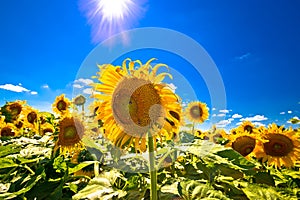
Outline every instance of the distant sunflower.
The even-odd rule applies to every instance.
[[[83,137],[85,129],[83,123],[78,117],[68,116],[62,119],[59,123],[59,132],[57,144],[57,147],[60,147],[62,156],[63,155],[70,155],[80,150],[84,147],[82,142],[81,139]]]
[[[5,116],[5,122],[11,122],[11,123],[17,119],[21,113],[24,105],[26,104],[26,101],[22,101],[19,100],[12,102],[9,102],[2,108],[1,109],[2,114]]]
[[[108,64],[99,66],[100,70],[98,80],[101,82],[93,84],[94,90],[102,93],[93,95],[96,98],[101,102],[101,107],[96,118],[102,120],[105,131],[105,136],[117,146],[123,148],[129,147],[134,144],[135,149],[142,152],[146,151],[146,135],[150,130],[153,135],[154,139],[158,137],[160,138],[171,139],[178,133],[181,114],[181,108],[178,97],[171,90],[167,85],[161,82],[165,76],[172,76],[167,73],[156,74],[157,70],[162,66],[168,67],[164,64],[158,64],[153,67],[149,63],[155,59],[150,60],[144,65],[138,60],[133,62],[129,59],[125,59],[121,67]],[[136,62],[139,65],[135,68]],[[126,62],[129,61],[128,68]]]
[[[223,129],[218,129],[214,126],[213,125],[212,130],[211,130],[204,132],[203,140],[207,140],[214,143],[220,143],[220,139],[222,139],[226,138],[227,134],[225,130]]]
[[[236,128],[239,130],[243,132],[253,133],[258,131],[257,130],[255,126],[252,122],[248,121],[243,121],[241,125],[238,127]]]
[[[55,101],[52,105],[52,108],[54,112],[62,116],[63,116],[69,113],[69,108],[71,104],[71,101],[67,98],[66,98],[64,94],[60,94],[62,95],[56,97]]]
[[[300,147],[299,134],[291,128],[285,130],[283,126],[278,126],[274,123],[265,128],[261,135],[263,139],[268,140],[265,142],[259,142],[260,148],[254,153],[258,159],[262,158],[262,162],[266,162],[267,160],[267,164],[271,166],[275,166],[276,168],[280,168],[284,166],[288,168],[293,167],[297,161],[299,163],[300,153]]]
[[[23,110],[22,115],[24,119],[24,121],[27,127],[30,128],[35,129],[37,128],[38,112],[37,110],[29,106],[25,106]]]
[[[78,95],[78,96],[74,98],[73,103],[78,106],[81,106],[85,104],[86,100],[86,98],[82,95]]]
[[[190,121],[195,122],[202,123],[206,120],[208,119],[209,115],[208,108],[206,104],[198,101],[194,101],[196,102],[190,102],[188,105],[188,106],[185,111],[185,115]]]
[[[225,145],[228,147],[230,147],[239,153],[243,156],[247,158],[249,158],[253,156],[254,155],[253,153],[256,148],[258,148],[256,140],[257,142],[258,138],[256,135],[249,133],[251,132],[239,130],[235,130],[235,133],[237,134],[231,134],[227,135],[227,139],[230,141]]]
[[[13,123],[5,123],[3,124],[2,125],[0,131],[0,136],[2,137],[5,136],[3,137],[7,136],[5,137],[10,136],[18,136],[18,131],[16,131],[16,128]]]
[[[47,133],[54,133],[55,131],[55,129],[52,124],[48,123],[43,123],[45,124],[41,124],[40,127],[40,133],[42,136],[46,134]]]

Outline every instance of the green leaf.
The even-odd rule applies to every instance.
[[[243,191],[250,200],[281,200],[286,199],[293,200],[297,200],[297,196],[292,192],[294,191],[290,191],[287,189],[280,188],[280,189],[273,187],[267,187],[266,185],[256,184],[248,184],[247,187],[241,189],[243,190]]]
[[[0,169],[15,167],[20,166],[14,162],[12,158],[0,158]]]
[[[5,156],[14,154],[20,152],[21,148],[21,147],[14,144],[10,144],[12,145],[0,146],[0,158],[2,157],[6,157]]]
[[[69,168],[69,174],[75,173],[76,172],[84,168],[97,162],[99,161],[85,161],[81,163],[72,168]]]

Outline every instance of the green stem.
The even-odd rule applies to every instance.
[[[156,200],[158,199],[157,192],[157,170],[155,164],[154,144],[152,135],[150,134],[152,133],[148,133],[148,146],[149,156],[150,172],[151,188],[150,192],[151,196],[151,200]]]
[[[193,122],[192,131],[192,135],[194,135],[194,132],[195,122]]]

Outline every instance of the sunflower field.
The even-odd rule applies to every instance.
[[[94,76],[93,93],[90,97],[79,95],[72,99],[67,98],[64,94],[57,96],[52,105],[52,112],[41,112],[27,104],[26,100],[17,100],[1,106],[0,115],[0,199],[129,199],[192,200],[196,199],[217,200],[263,200],[300,199],[300,127],[295,129],[273,123],[266,126],[257,127],[249,121],[244,121],[241,125],[230,130],[220,129],[213,125],[209,131],[196,128],[209,118],[209,109],[204,102],[196,100],[184,107],[180,97],[163,81],[166,76],[173,77],[169,72],[158,73],[159,69],[169,67],[162,63],[152,66],[152,59],[143,64],[138,60],[134,61],[127,59],[119,66],[108,64],[99,65],[99,72]],[[299,124],[300,120],[292,119],[290,123]]]

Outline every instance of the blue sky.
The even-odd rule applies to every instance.
[[[220,121],[220,125],[234,126],[245,119],[249,119],[255,122],[267,124],[273,121],[283,125],[289,118],[300,115],[300,86],[299,81],[300,67],[300,11],[300,2],[296,0],[287,1],[269,1],[249,0],[241,1],[191,0],[187,1],[171,0],[160,1],[148,0],[144,5],[145,13],[132,28],[151,27],[161,27],[177,31],[184,34],[198,42],[207,52],[215,63],[222,77],[226,92],[227,105],[226,110],[217,107],[214,117]],[[40,1],[36,0],[2,0],[0,6],[0,65],[1,69],[0,78],[0,104],[18,99],[26,99],[28,104],[43,110],[48,110],[57,95],[64,93],[71,99],[74,83],[76,88],[82,87],[86,90],[89,80],[78,77],[78,71],[84,60],[97,45],[92,42],[91,28],[84,15],[80,10],[77,1],[65,0]],[[192,73],[187,66],[190,65],[185,60],[161,51],[149,51],[145,52],[134,52],[129,54],[132,58],[144,61],[152,57],[157,57],[160,62],[165,62],[183,74],[187,80],[197,92],[199,100],[206,102],[210,106],[210,97],[205,82],[200,78],[193,78]],[[179,94],[183,94],[183,85],[177,79],[173,81]],[[195,99],[188,97],[182,101],[187,102]]]

